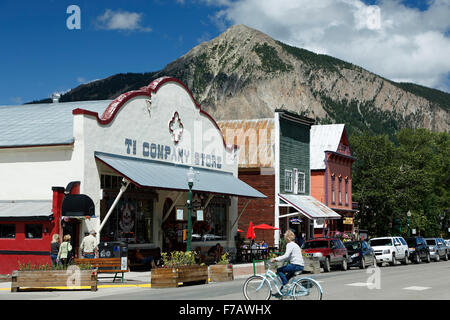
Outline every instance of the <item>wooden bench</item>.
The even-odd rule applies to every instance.
[[[127,269],[121,269],[121,258],[91,258],[93,259],[86,258],[82,259],[76,258],[74,263],[78,265],[83,265],[90,264],[93,268],[97,268],[97,273],[115,273],[114,277],[113,282],[115,282],[118,272],[122,274],[122,284],[124,281],[124,273],[130,271]]]

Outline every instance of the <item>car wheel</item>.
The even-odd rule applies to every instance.
[[[395,266],[396,264],[396,259],[395,254],[392,254],[392,261],[390,263],[391,266]]]
[[[425,263],[430,263],[431,261],[430,255],[427,251],[427,256],[425,261],[427,262]]]
[[[360,267],[361,269],[365,269],[366,268],[365,261],[364,257],[363,256],[361,260]]]
[[[329,257],[326,257],[325,262],[324,260],[324,264],[323,266],[324,272],[330,272],[331,268],[330,265],[330,261]]]
[[[445,253],[444,258],[445,261],[448,261],[449,260],[448,255],[449,254]]]
[[[345,271],[348,269],[347,258],[348,257],[344,257],[342,263],[341,268],[344,272]]]
[[[440,260],[440,255],[437,253],[436,252],[435,262],[439,262]]]
[[[419,264],[421,262],[419,253],[416,253],[415,256],[415,261],[413,261],[417,264]]]
[[[402,260],[402,264],[406,265],[409,264],[409,258],[407,254],[405,254],[405,257],[403,261]]]

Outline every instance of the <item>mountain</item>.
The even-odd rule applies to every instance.
[[[60,101],[71,101],[113,99],[124,92],[142,87],[161,76],[172,76],[178,78],[189,87],[198,103],[217,120],[242,119],[271,117],[275,109],[286,109],[316,119],[318,123],[346,123],[350,132],[367,130],[377,133],[393,134],[399,129],[405,127],[417,128],[422,127],[440,132],[449,130],[450,94],[410,83],[397,83],[379,76],[353,64],[325,55],[317,54],[307,50],[290,46],[275,40],[263,33],[242,25],[237,25],[230,28],[215,39],[200,44],[178,59],[170,63],[162,70],[154,72],[138,74],[134,73],[120,74],[82,85],[62,95]]]

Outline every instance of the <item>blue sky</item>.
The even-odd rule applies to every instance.
[[[128,72],[149,72],[159,70],[203,41],[211,40],[232,25],[242,23],[266,33],[280,41],[317,52],[324,53],[355,63],[371,71],[397,81],[410,81],[449,91],[450,22],[450,0],[388,0],[384,1],[336,0],[149,0],[110,1],[96,0],[43,0],[37,1],[1,0],[0,5],[0,105],[12,105],[49,97],[52,92],[63,92],[88,81],[107,77],[114,74]],[[81,11],[81,30],[68,30],[66,22],[71,15],[66,12],[69,5],[77,5]]]

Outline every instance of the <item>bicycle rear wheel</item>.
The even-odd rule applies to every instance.
[[[271,295],[271,290],[269,286],[268,282],[265,278],[261,276],[256,275],[248,278],[245,282],[243,286],[243,290],[244,296],[246,300],[269,300]]]
[[[295,287],[293,289],[293,293],[292,293],[296,300],[321,300],[322,298],[322,291],[320,285],[315,281],[311,279],[305,278],[299,280],[295,283]]]

